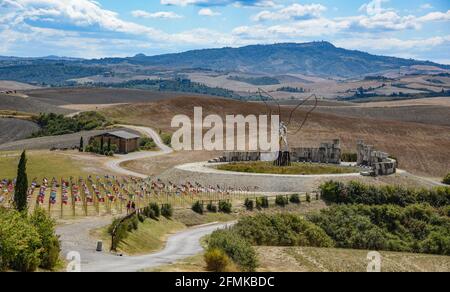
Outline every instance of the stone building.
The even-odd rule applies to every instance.
[[[389,154],[381,151],[376,151],[372,145],[368,145],[364,144],[364,142],[360,140],[357,144],[357,164],[360,166],[366,166],[372,168],[372,175],[387,175],[396,173],[397,162],[395,159],[389,158]]]
[[[341,160],[341,155],[340,140],[336,139],[329,143],[321,143],[319,147],[311,147],[291,148],[291,160],[294,162],[308,162],[325,163],[340,164]]]
[[[138,150],[139,146],[139,140],[140,136],[130,133],[126,131],[115,131],[111,132],[104,133],[96,136],[91,137],[89,143],[91,144],[94,140],[101,144],[102,140],[104,144],[110,143],[112,145],[117,145],[119,153],[124,153],[124,154]]]

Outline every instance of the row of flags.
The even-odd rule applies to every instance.
[[[150,179],[142,179],[131,177],[119,177],[107,175],[102,177],[98,176],[89,176],[85,179],[80,177],[76,181],[71,176],[69,180],[52,178],[51,180],[44,178],[39,186],[35,178],[28,189],[28,199],[31,201],[37,191],[36,203],[42,205],[46,204],[46,194],[49,194],[48,199],[48,204],[53,205],[57,203],[57,197],[58,191],[60,188],[61,200],[61,205],[67,205],[72,199],[75,203],[83,201],[83,195],[87,203],[93,203],[95,198],[99,203],[103,203],[107,201],[112,202],[119,200],[134,200],[138,198],[142,198],[153,193],[167,193],[180,196],[185,195],[194,195],[208,193],[218,193],[222,195],[229,195],[241,192],[248,192],[257,191],[258,187],[231,187],[216,185],[203,185],[197,182],[187,182],[176,184],[170,181],[164,182],[158,178],[154,180]],[[6,198],[12,199],[14,192],[15,180],[10,180],[4,179],[0,181],[0,203],[4,202]]]

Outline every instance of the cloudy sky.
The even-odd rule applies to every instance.
[[[429,60],[450,64],[450,0],[347,0],[343,1],[321,0],[302,1],[282,0],[90,0],[0,0],[0,55],[29,56],[42,56],[53,55],[92,58],[108,56],[130,56],[140,53],[151,55],[195,49],[230,46],[235,47],[251,44],[267,44],[281,42],[303,42],[317,40],[329,41],[341,47],[366,51],[371,53]]]

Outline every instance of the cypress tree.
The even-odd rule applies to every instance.
[[[101,143],[100,147],[100,151],[103,152],[104,148],[104,139],[102,135],[101,140],[100,145]]]
[[[109,138],[108,141],[107,147],[107,151],[110,152],[111,150],[111,138]]]
[[[79,151],[82,152],[84,151],[84,142],[83,137],[80,138]]]
[[[15,190],[14,198],[15,208],[19,211],[21,212],[27,210],[27,199],[28,181],[26,169],[27,158],[26,157],[26,153],[27,152],[23,151],[19,162]]]

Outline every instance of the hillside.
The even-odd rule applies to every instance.
[[[290,135],[289,139],[291,146],[314,146],[321,142],[340,137],[344,151],[350,151],[355,152],[357,140],[361,139],[381,150],[390,153],[399,159],[400,167],[416,174],[439,177],[445,175],[448,171],[450,152],[450,127],[446,126],[383,119],[382,114],[377,120],[363,117],[347,117],[331,112],[325,113],[315,112],[310,117],[302,131],[296,135]],[[266,107],[262,104],[221,99],[212,99],[186,96],[185,97],[162,100],[148,103],[123,105],[107,108],[102,111],[107,117],[125,123],[145,125],[169,132],[175,130],[170,127],[171,118],[178,114],[184,114],[192,117],[194,105],[203,107],[203,115],[217,114],[223,117],[227,114],[237,115],[262,114],[267,114]],[[305,112],[296,112],[291,132],[295,131],[299,123],[303,120]],[[410,108],[405,106],[397,109],[396,115],[408,115]],[[283,114],[285,120],[288,116],[291,110],[284,108]]]
[[[210,73],[225,72],[247,73],[278,76],[277,80],[251,79],[243,80],[251,83],[264,84],[277,84],[280,78],[283,82],[300,81],[286,74],[312,75],[330,78],[341,77],[345,78],[396,72],[400,70],[410,73],[442,72],[450,69],[450,65],[441,65],[432,62],[373,55],[363,52],[339,48],[328,42],[312,42],[310,43],[284,43],[269,45],[253,45],[237,48],[225,48],[194,50],[180,53],[149,56],[139,54],[133,57],[121,58],[106,58],[89,60],[51,57],[35,58],[0,58],[0,80],[8,80],[34,84],[59,86],[74,85],[79,81],[97,83],[105,82],[101,86],[108,86],[110,82],[114,83],[135,80],[166,80],[196,72]]]
[[[375,73],[393,69],[420,65],[433,66],[440,68],[450,69],[450,66],[440,65],[431,62],[372,55],[364,52],[349,50],[338,48],[327,42],[314,42],[310,43],[286,43],[270,45],[254,45],[238,48],[230,48],[195,50],[182,53],[153,56],[138,55],[126,60],[131,63],[165,67],[182,68],[204,68],[219,71],[231,71],[276,74],[298,73],[311,75],[334,76],[349,77]]]

